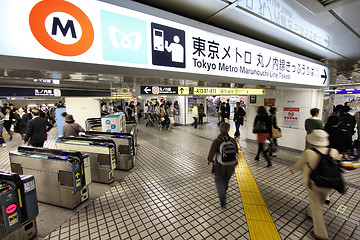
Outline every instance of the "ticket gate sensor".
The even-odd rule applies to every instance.
[[[116,166],[116,162],[115,143],[112,139],[106,139],[82,137],[61,137],[56,142],[56,147],[60,149],[76,150],[88,154],[90,159],[92,181],[96,182],[105,183],[111,183],[114,179],[114,170]]]
[[[114,141],[116,146],[116,169],[123,170],[129,170],[135,166],[135,156],[136,154],[134,140],[134,135],[130,133],[123,133],[107,132],[103,132],[87,131],[86,133],[85,131],[85,136],[106,139],[110,139]]]
[[[37,235],[37,230],[35,218],[38,216],[38,207],[34,177],[30,175],[21,175],[0,171],[0,206],[1,204],[0,213],[0,239],[13,240],[28,240]]]
[[[91,177],[89,156],[85,154],[83,155],[79,152],[54,149],[31,147],[20,147],[16,150],[9,153],[12,171],[19,174],[26,174],[34,176],[37,189],[37,197],[38,201],[66,208],[73,209],[84,201],[88,199],[88,185],[91,181]]]

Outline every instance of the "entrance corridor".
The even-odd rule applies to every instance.
[[[210,122],[195,129],[190,126],[176,126],[172,132],[160,130],[158,126],[145,127],[143,119],[139,124],[139,144],[136,161],[136,167],[121,181],[116,183],[103,194],[54,229],[39,239],[190,239],[275,239],[255,236],[249,230],[252,226],[246,217],[244,207],[245,202],[241,195],[236,175],[231,178],[227,195],[227,204],[225,209],[220,208],[213,176],[206,158],[212,141],[217,137],[219,130],[216,122]],[[271,168],[266,168],[266,162],[263,158],[258,162],[254,160],[258,144],[245,141],[246,135],[242,134],[239,144],[250,169],[281,239],[311,239],[312,221],[306,218],[308,203],[306,190],[302,183],[301,170],[292,175],[288,168],[299,158],[300,154],[280,149]],[[359,170],[344,173],[347,184],[347,192],[342,195],[332,191],[330,196],[331,204],[323,206],[329,239],[360,239],[360,190]],[[10,171],[8,152],[17,148],[22,143],[18,133],[12,142],[8,142],[8,136],[4,137],[9,145],[5,148],[1,148],[0,161],[1,169]],[[54,147],[56,130],[52,130],[45,147]],[[344,213],[336,212],[340,204],[347,207]],[[245,125],[241,132],[245,133]],[[232,129],[235,124],[231,121]]]

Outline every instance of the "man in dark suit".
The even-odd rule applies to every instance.
[[[235,131],[234,137],[236,138],[240,136],[240,129],[239,131],[240,125],[243,125],[244,117],[246,114],[246,113],[242,107],[240,106],[240,102],[236,102],[236,107],[234,109],[234,120],[236,128],[236,133]]]
[[[226,118],[230,120],[230,99],[227,99],[226,106]]]
[[[41,112],[37,109],[33,109],[31,113],[33,118],[29,121],[28,121],[26,129],[26,135],[24,139],[24,143],[28,142],[29,140],[30,145],[34,146],[35,147],[43,147],[44,142],[47,138],[47,132],[54,126],[44,118],[39,117]]]

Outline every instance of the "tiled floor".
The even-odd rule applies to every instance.
[[[177,126],[172,133],[155,127],[146,127],[139,123],[139,147],[135,170],[123,181],[111,188],[103,195],[60,226],[44,239],[234,239],[250,239],[249,231],[235,175],[231,178],[226,209],[221,209],[217,196],[211,168],[207,163],[206,157],[211,143],[220,131],[214,122],[200,127],[196,130],[189,126]],[[306,210],[308,206],[307,195],[301,180],[301,172],[290,175],[289,168],[301,155],[281,149],[273,161],[273,168],[265,168],[265,161],[257,162],[253,160],[257,146],[253,143],[244,141],[246,136],[242,136],[240,144],[263,197],[282,239],[311,239],[309,232],[312,230],[312,221],[306,219]],[[360,213],[359,170],[345,173],[345,178],[349,184],[346,194],[341,195],[332,191],[330,205],[323,208],[330,239],[360,239]],[[19,142],[15,139],[5,148],[1,148],[0,165],[2,169],[9,170],[7,152],[15,148]],[[335,210],[341,205],[348,207],[343,215]],[[53,147],[54,133],[46,145]]]

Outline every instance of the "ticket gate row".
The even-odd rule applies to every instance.
[[[37,233],[36,221],[35,219],[39,213],[38,209],[36,187],[34,177],[29,175],[21,175],[0,171],[0,206],[1,204],[0,213],[0,239],[7,240],[27,240],[33,238]]]
[[[98,138],[98,139],[109,140],[109,139],[115,143],[116,148],[116,169],[121,170],[128,170],[132,169],[135,165],[135,158],[136,154],[135,145],[136,139],[133,133],[125,133],[105,132],[87,131],[83,137]],[[132,126],[131,131],[134,132],[137,126]]]
[[[91,180],[95,182],[107,183],[111,183],[114,179],[114,170],[116,166],[116,146],[115,142],[111,139],[106,139],[86,137],[82,136],[83,137],[65,137],[59,138],[56,142],[56,149],[64,149],[68,150],[79,151],[88,155],[90,160]]]
[[[72,209],[88,199],[89,195],[88,190],[88,186],[91,181],[91,176],[89,156],[85,154],[84,155],[79,152],[71,151],[66,151],[55,149],[51,149],[31,147],[19,147],[18,150],[9,153],[12,171],[18,174],[34,175],[37,191],[37,197],[38,201],[51,204],[62,207]]]
[[[91,164],[92,174],[106,178],[106,170],[109,177],[108,181],[103,180],[92,177],[93,181],[108,183],[112,181],[110,177],[114,169],[123,170],[129,170],[134,167],[135,161],[135,147],[133,135],[125,133],[97,132],[93,131],[88,131],[80,137],[73,137],[59,138],[56,142],[56,147],[60,149],[77,150],[91,155]]]

